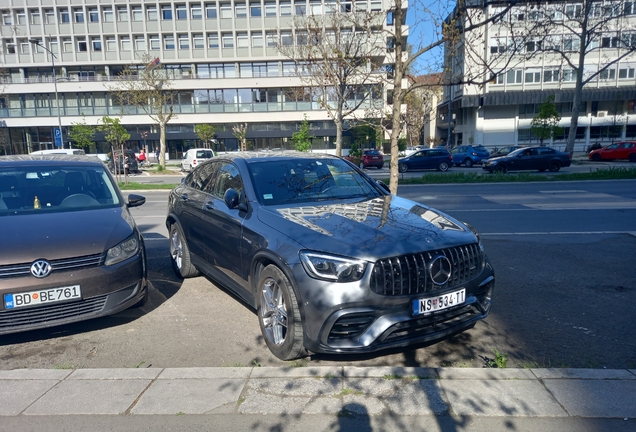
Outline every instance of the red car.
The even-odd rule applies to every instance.
[[[636,162],[636,142],[630,141],[614,143],[600,149],[594,150],[589,153],[589,159],[594,161],[621,159],[627,159],[631,162]]]
[[[382,170],[384,163],[384,158],[382,153],[378,150],[373,149],[364,150],[360,160],[359,164],[360,169],[371,167],[375,167]],[[354,163],[358,162],[353,158],[349,156],[344,158]]]

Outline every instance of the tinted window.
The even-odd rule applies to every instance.
[[[217,167],[217,164],[207,163],[199,166],[195,169],[186,177],[185,182],[186,185],[192,188],[200,190],[204,190],[209,185],[212,180],[215,171]]]
[[[213,157],[212,152],[211,150],[202,150],[196,152],[196,158],[211,158]]]
[[[226,191],[231,188],[235,190],[240,194],[243,189],[243,182],[237,167],[232,163],[221,163],[219,168],[214,177],[214,184],[210,183],[211,192],[222,200]]]
[[[364,153],[366,155],[380,155],[381,153],[377,150],[365,150]]]
[[[307,159],[294,158],[289,160],[275,161],[266,160],[251,162],[249,167],[258,199],[263,205],[277,205],[291,203],[314,202],[333,199],[370,198],[380,196],[380,192],[365,178],[347,163],[340,159]]]

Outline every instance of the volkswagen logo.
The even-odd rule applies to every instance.
[[[439,285],[443,285],[448,282],[451,276],[451,264],[449,260],[444,256],[438,255],[429,263],[428,268],[431,278],[434,284]]]
[[[49,262],[45,260],[36,260],[31,266],[30,270],[33,276],[39,278],[43,278],[49,275],[51,271],[51,266]]]

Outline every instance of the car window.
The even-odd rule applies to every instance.
[[[201,150],[196,152],[196,157],[199,158],[212,158],[212,151],[210,150]]]
[[[0,214],[8,214],[17,215],[37,212],[50,212],[91,209],[116,206],[120,205],[117,189],[105,167],[88,165],[83,166],[77,164],[66,166],[37,164],[33,166],[23,166],[0,169]]]
[[[485,152],[487,151],[485,147],[481,145],[479,145],[473,148],[479,151]]]
[[[606,147],[606,149],[615,149],[619,147],[620,145],[620,143],[613,143],[615,144],[611,144]]]
[[[217,168],[217,164],[211,163],[207,163],[199,166],[195,169],[187,176],[185,180],[185,184],[190,187],[199,190],[207,190],[210,183]]]
[[[377,150],[365,150],[364,153],[366,155],[380,155],[380,152]]]
[[[345,161],[340,159],[293,158],[282,161],[259,160],[249,163],[249,169],[259,202],[264,205],[277,205],[293,203],[299,203],[316,202],[335,199],[374,198],[381,195],[378,189],[366,178]]]
[[[634,143],[625,143],[624,148],[634,148],[634,147],[636,144]]]
[[[223,200],[226,191],[231,188],[235,190],[240,194],[243,190],[243,182],[239,171],[235,164],[228,162],[219,163],[219,168],[214,177],[214,182],[210,184],[212,194]]]
[[[422,151],[415,153],[413,156],[417,158],[419,158],[426,157],[428,154],[429,153],[425,151]]]
[[[548,148],[539,148],[541,149],[537,149],[538,153],[538,154],[543,155],[551,154],[555,154],[555,153],[554,149]]]

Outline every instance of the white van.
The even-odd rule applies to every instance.
[[[188,149],[183,155],[181,162],[181,166],[182,170],[186,171],[190,171],[199,164],[204,161],[210,159],[214,157],[214,152],[210,149],[200,148]]]
[[[56,154],[77,155],[84,155],[86,154],[84,150],[80,149],[51,149],[49,150],[43,150],[31,152],[30,155],[47,155]]]

